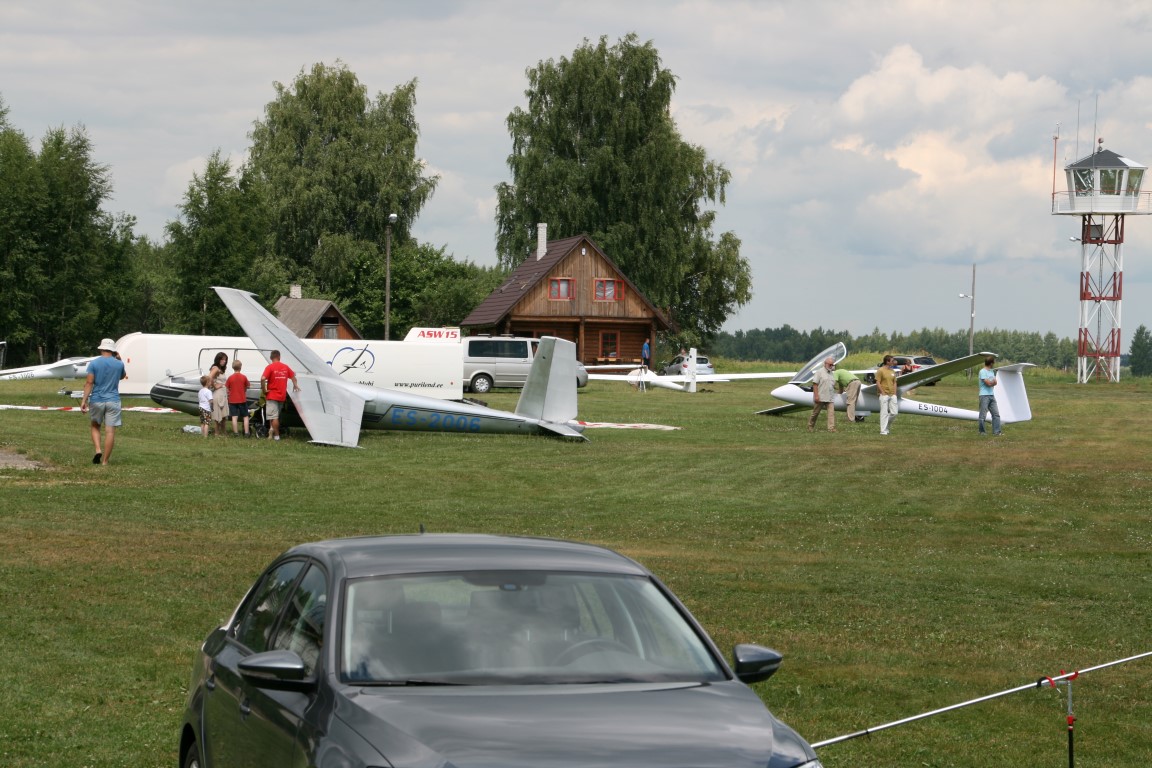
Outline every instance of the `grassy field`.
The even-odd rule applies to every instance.
[[[1152,381],[1077,386],[1067,374],[1037,371],[1027,377],[1035,420],[1006,427],[1004,438],[980,438],[972,422],[900,416],[888,437],[879,436],[876,417],[834,433],[807,433],[802,415],[767,419],[752,412],[772,405],[767,382],[715,384],[694,395],[595,382],[579,395],[581,419],[676,425],[677,432],[593,429],[586,444],[520,437],[364,433],[361,450],[320,449],[295,436],[282,442],[204,439],[180,432],[190,417],[128,413],[110,467],[93,467],[86,423],[80,413],[0,411],[0,447],[46,464],[42,470],[0,469],[0,677],[0,760],[6,766],[173,766],[191,658],[207,631],[225,619],[256,575],[276,553],[300,541],[367,533],[469,531],[561,537],[608,545],[645,563],[677,592],[722,646],[759,641],[786,654],[781,672],[756,688],[774,712],[813,742],[1152,649],[1152,445]],[[820,750],[825,766],[1066,766],[1064,693],[1045,689],[1023,693]],[[1152,663],[1152,658],[1086,675],[1074,683],[1077,765],[1144,768],[1152,763]],[[2,383],[0,402],[59,406],[58,382]],[[975,407],[975,383],[957,375],[917,395],[927,401]],[[487,398],[494,407],[513,408],[517,392],[496,392]]]

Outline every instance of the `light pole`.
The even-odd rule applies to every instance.
[[[388,222],[386,226],[386,284],[385,289],[386,293],[385,322],[385,340],[390,340],[390,293],[391,271],[391,260],[390,251],[392,231],[392,227],[398,219],[398,215],[392,212],[388,217]]]
[[[969,357],[973,354],[975,306],[976,265],[973,263],[972,272],[972,285],[970,294],[959,294],[959,298],[966,298],[970,299],[970,319],[969,342]],[[970,379],[971,373],[970,368],[967,374]]]

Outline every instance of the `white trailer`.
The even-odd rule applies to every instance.
[[[462,353],[458,329],[423,329],[434,333],[409,337],[423,340],[400,341],[303,339],[304,343],[342,376],[352,382],[447,400],[463,399]],[[121,382],[120,393],[130,395],[148,395],[155,384],[172,375],[206,374],[217,353],[222,351],[229,355],[229,367],[236,358],[242,361],[244,374],[257,386],[267,362],[267,350],[258,350],[248,337],[147,334],[137,332],[123,336],[116,342],[117,352],[125,363],[127,378]]]

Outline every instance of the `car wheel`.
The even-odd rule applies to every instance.
[[[197,745],[193,744],[189,749],[185,757],[182,768],[200,768],[201,764]]]
[[[493,380],[487,374],[477,374],[472,380],[470,384],[470,389],[473,393],[482,394],[489,392],[493,385]]]

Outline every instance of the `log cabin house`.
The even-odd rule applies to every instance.
[[[292,285],[289,296],[280,296],[275,305],[275,311],[281,321],[298,337],[309,339],[339,339],[358,340],[362,338],[360,332],[334,303],[328,300],[302,298],[301,286]]]
[[[654,348],[657,333],[670,329],[670,322],[621,271],[613,261],[585,234],[547,242],[546,224],[539,224],[537,250],[515,269],[507,279],[459,324],[470,333],[535,337],[549,335],[574,341],[577,346],[577,358],[587,365],[617,362],[639,364],[644,340],[649,338]]]

